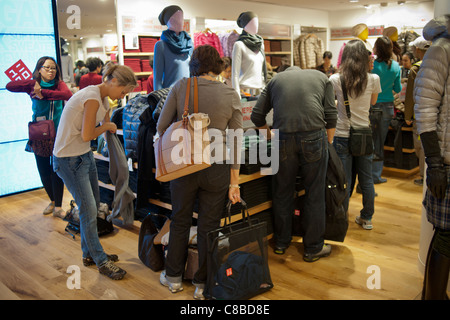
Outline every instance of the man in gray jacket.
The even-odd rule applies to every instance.
[[[299,173],[306,191],[302,218],[304,233],[303,239],[304,249],[304,261],[312,262],[329,255],[332,247],[324,244],[325,222],[325,182],[328,160],[328,143],[332,143],[337,120],[337,110],[334,100],[334,90],[326,75],[316,70],[303,70],[298,67],[290,67],[285,71],[276,75],[264,89],[252,111],[251,120],[259,128],[265,130],[267,126],[265,117],[273,107],[273,129],[279,130],[279,170],[273,177],[273,200],[274,222],[275,254],[283,254],[290,243],[292,231],[292,219],[294,212],[294,199],[296,178]]]
[[[425,55],[416,79],[414,92],[415,102],[414,108],[418,130],[425,154],[425,160],[427,165],[426,176],[427,189],[423,203],[426,209],[428,221],[434,226],[435,232],[428,253],[424,277],[424,285],[422,298],[428,300],[445,299],[450,267],[450,38],[449,25],[450,15],[433,19],[424,27],[423,35],[426,40],[432,41],[432,44]]]

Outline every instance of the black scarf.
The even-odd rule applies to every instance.
[[[262,54],[264,59],[263,66],[263,70],[265,82],[267,82],[267,67],[265,62],[266,60],[265,54],[263,50],[262,51],[263,38],[260,36],[256,34],[255,35],[247,33],[244,29],[237,40],[237,41],[241,41],[252,51],[256,53],[256,52],[260,51]]]

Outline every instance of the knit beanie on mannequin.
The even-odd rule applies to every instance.
[[[167,23],[172,16],[172,15],[178,11],[183,11],[179,6],[175,5],[171,5],[163,9],[158,18],[162,26],[163,25],[167,25]]]

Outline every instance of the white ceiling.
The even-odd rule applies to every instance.
[[[58,12],[59,30],[61,36],[70,40],[79,38],[81,36],[85,37],[102,35],[106,33],[116,33],[116,13],[114,0],[57,0]],[[272,4],[279,6],[294,7],[321,10],[332,12],[347,10],[362,9],[364,5],[380,5],[380,3],[384,3],[389,6],[398,5],[396,0],[360,0],[356,3],[352,3],[347,0],[240,0],[246,2],[250,2]],[[81,8],[81,29],[68,29],[66,23],[72,14],[67,13],[67,8],[74,4]],[[425,0],[411,1],[407,0],[407,3],[433,2],[433,0]],[[204,0],[207,1],[222,1],[220,0]],[[112,32],[106,30],[113,30]]]

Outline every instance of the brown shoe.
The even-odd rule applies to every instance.
[[[43,215],[47,215],[54,212],[55,205],[51,202],[45,209],[44,208]]]

